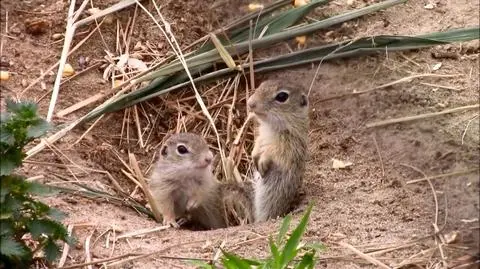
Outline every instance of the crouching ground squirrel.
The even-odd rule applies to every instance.
[[[275,80],[267,80],[260,84],[253,95],[247,101],[249,109],[254,115],[258,123],[258,127],[252,154],[252,158],[257,171],[255,176],[254,195],[254,220],[258,222],[284,215],[290,211],[297,198],[303,179],[307,154],[308,128],[309,124],[308,113],[308,98],[302,87]]]
[[[156,204],[163,216],[163,222],[178,228],[177,219],[184,218],[193,225],[205,229],[215,229],[225,227],[231,223],[230,210],[235,210],[234,214],[240,214],[239,218],[251,219],[250,212],[252,207],[251,202],[243,187],[236,184],[227,184],[218,182],[212,172],[212,165],[213,155],[204,139],[198,135],[190,133],[182,133],[173,135],[165,141],[160,150],[160,155],[151,175],[150,188]]]

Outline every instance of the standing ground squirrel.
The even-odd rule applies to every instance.
[[[260,84],[253,95],[249,98],[247,103],[250,111],[254,114],[259,124],[252,154],[253,161],[257,170],[254,191],[254,220],[258,222],[284,215],[290,211],[298,195],[303,179],[307,154],[308,130],[309,123],[308,114],[308,98],[302,87],[274,80],[267,80]]]
[[[187,218],[195,224],[199,225],[207,229],[212,229],[226,227],[225,219],[223,214],[223,210],[221,206],[221,193],[220,184],[214,177],[212,170],[212,165],[213,155],[204,139],[198,135],[190,133],[182,133],[173,135],[162,145],[159,158],[151,175],[151,180],[150,187],[157,206],[163,216],[163,220],[164,224],[169,224],[175,227],[179,227],[176,221],[179,218]]]

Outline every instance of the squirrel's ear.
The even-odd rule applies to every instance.
[[[300,105],[303,107],[307,105],[308,103],[308,99],[306,95],[302,94],[301,99]]]
[[[166,145],[162,147],[161,151],[161,155],[164,157],[168,156],[167,155],[167,146]]]

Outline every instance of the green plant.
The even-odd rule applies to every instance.
[[[65,228],[58,220],[62,217],[62,213],[35,199],[32,195],[40,195],[51,194],[52,190],[47,186],[37,183],[27,181],[25,177],[13,173],[14,169],[20,167],[25,156],[23,149],[30,141],[45,134],[49,126],[47,122],[37,116],[37,107],[35,103],[25,102],[15,102],[11,100],[6,100],[6,111],[2,111],[0,115],[0,152],[1,156],[0,173],[0,268],[26,268],[31,264],[35,254],[42,250],[47,261],[51,262],[55,260],[59,253],[59,247],[56,241],[72,242]]]
[[[296,228],[292,231],[290,236],[287,236],[291,221],[291,215],[287,215],[284,219],[275,240],[271,235],[269,238],[270,256],[262,260],[249,259],[243,258],[235,254],[224,251],[221,260],[222,265],[228,269],[245,269],[252,268],[275,269],[294,268],[298,269],[309,268],[314,268],[315,262],[315,255],[317,251],[322,251],[326,248],[321,244],[305,244],[301,243],[301,239],[304,234],[309,218],[312,209],[312,205],[310,205]],[[212,265],[199,262],[194,263],[201,268],[216,268]]]

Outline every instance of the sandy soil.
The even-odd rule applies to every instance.
[[[456,235],[456,239],[442,248],[450,266],[458,265],[469,254],[476,254],[479,250],[479,172],[435,179],[430,186],[426,181],[408,185],[409,180],[459,171],[477,168],[480,159],[478,110],[470,110],[442,116],[367,129],[366,124],[383,120],[421,114],[479,103],[479,41],[408,52],[323,63],[310,96],[311,109],[310,154],[305,181],[306,196],[301,208],[310,200],[315,203],[305,240],[325,243],[329,249],[320,255],[318,268],[375,268],[336,244],[343,240],[363,251],[391,246],[404,246],[397,250],[375,256],[385,264],[397,264],[415,255],[421,268],[432,268],[441,257],[432,237],[435,220],[444,235]],[[47,199],[49,204],[70,214],[64,223],[75,225],[74,235],[78,240],[76,247],[70,250],[66,265],[86,262],[85,241],[91,237],[89,250],[93,259],[101,259],[125,254],[159,252],[150,256],[117,264],[121,268],[184,268],[192,266],[182,258],[212,259],[221,243],[225,249],[252,257],[263,257],[268,254],[267,236],[278,230],[279,220],[211,231],[165,230],[135,238],[114,240],[120,233],[155,227],[155,222],[127,207],[114,205],[106,201],[94,201],[68,193]],[[168,131],[169,126],[161,123],[154,127],[146,148],[138,147],[135,125],[130,123],[130,141],[121,136],[124,111],[105,116],[78,144],[72,145],[87,129],[90,124],[77,128],[55,144],[64,156],[48,148],[33,157],[24,169],[28,176],[45,175],[45,182],[56,184],[63,179],[77,180],[95,188],[113,192],[113,188],[107,175],[73,167],[69,170],[60,165],[74,163],[82,167],[108,171],[133,198],[145,203],[135,186],[121,171],[122,164],[113,153],[112,148],[126,161],[128,150],[135,153],[145,172],[155,157],[155,149]],[[2,99],[8,95],[37,100],[42,114],[46,113],[55,76],[53,72],[46,74],[44,90],[40,84],[24,92],[25,87],[59,59],[63,42],[53,40],[52,35],[64,32],[68,4],[63,1],[35,1],[1,2],[2,64],[1,70],[9,70],[14,74],[11,79],[0,84]],[[439,0],[433,10],[423,8],[428,1],[413,1],[345,24],[317,34],[309,42],[321,42],[379,34],[418,34],[479,24],[479,2]],[[162,10],[182,46],[186,46],[207,33],[243,14],[249,1],[189,1],[163,2]],[[95,34],[68,59],[77,71],[80,67],[78,58],[89,57],[91,64],[104,58],[106,50],[115,51],[117,21],[125,29],[129,19],[135,15],[135,9],[131,8],[115,14],[113,23],[102,26],[102,35]],[[103,69],[93,68],[62,85],[56,111],[58,111],[111,87],[102,77]],[[152,21],[138,8],[130,43],[148,42],[158,54],[171,55],[167,43]],[[316,65],[256,76],[257,82],[273,76],[298,81],[308,88],[316,70]],[[428,73],[454,75],[450,77],[424,77],[358,96],[332,97],[356,91],[365,90],[409,76]],[[186,95],[182,91],[152,101],[164,118],[177,117],[175,110],[164,104]],[[347,8],[347,1],[339,0],[317,9],[311,16],[323,16]],[[49,23],[45,33],[34,35],[27,32],[25,20],[39,18]],[[89,107],[54,120],[56,125],[79,117],[93,107]],[[332,158],[354,163],[346,169],[332,169]],[[79,29],[74,41],[75,45],[93,29],[93,25]],[[94,1],[100,9],[116,1]],[[353,1],[353,6],[360,6],[372,1]],[[419,255],[420,251],[434,248],[428,255]],[[432,67],[439,63],[443,64],[437,71]],[[294,216],[297,221],[302,212],[296,212]],[[420,239],[411,244],[404,245],[414,239]],[[262,54],[276,53],[273,49]]]

